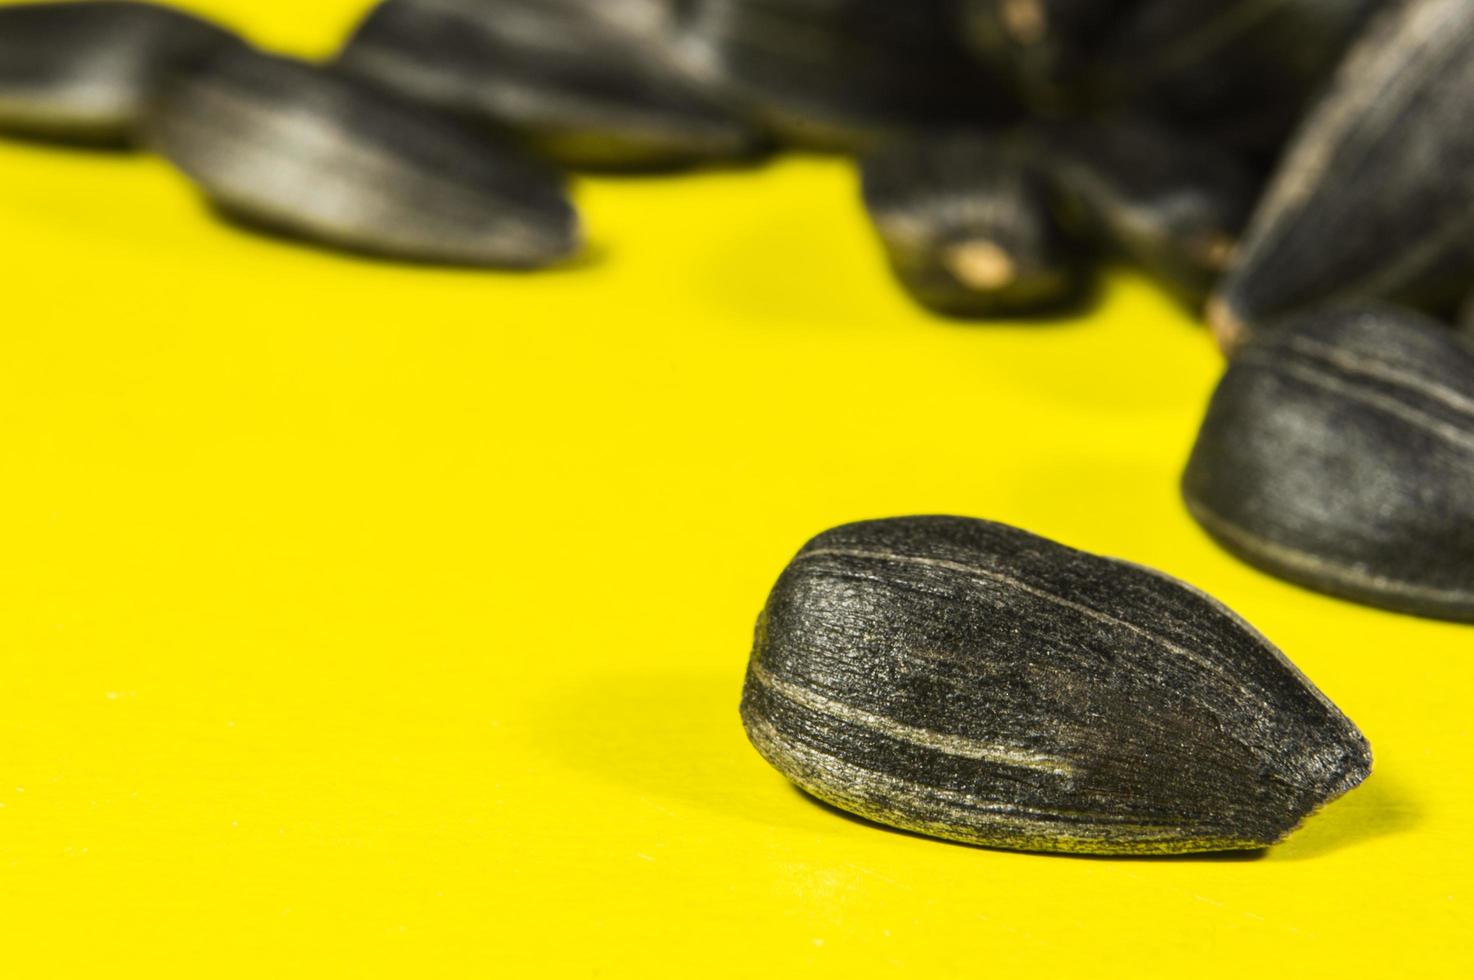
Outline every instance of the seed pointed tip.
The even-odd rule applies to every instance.
[[[1353,729],[1348,742],[1340,746],[1339,755],[1322,756],[1326,767],[1318,780],[1313,794],[1307,798],[1277,835],[1263,842],[1267,846],[1281,843],[1327,807],[1363,784],[1373,774],[1373,759],[1370,744],[1360,732]]]
[[[1224,294],[1218,293],[1210,299],[1207,306],[1207,320],[1219,347],[1225,356],[1231,357],[1249,340],[1250,332],[1247,323]]]
[[[999,290],[1012,284],[1018,279],[1018,264],[1012,255],[997,243],[984,239],[974,239],[950,245],[945,251],[943,261],[947,269],[962,283],[971,288],[983,291]]]
[[[1015,42],[1023,46],[1033,46],[1043,43],[1049,36],[1050,28],[1047,10],[1039,0],[1004,0],[1001,11],[1002,20],[1007,31]]]
[[[1233,236],[1223,232],[1217,232],[1208,234],[1189,242],[1187,247],[1190,255],[1204,267],[1218,273],[1227,271],[1235,260],[1238,249],[1237,243]]]
[[[1369,743],[1363,739],[1360,748],[1361,750],[1355,763],[1348,768],[1341,780],[1334,785],[1331,793],[1325,802],[1331,802],[1357,788],[1370,778],[1374,770],[1373,757]]]
[[[1363,733],[1347,721],[1349,730],[1345,740],[1342,758],[1339,766],[1334,767],[1332,777],[1328,780],[1322,806],[1334,801],[1362,784],[1372,775],[1374,767],[1373,753],[1370,742]]]

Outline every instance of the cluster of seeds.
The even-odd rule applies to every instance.
[[[583,246],[566,170],[646,171],[750,163],[790,146],[855,158],[864,203],[898,281],[923,306],[952,317],[1061,315],[1082,304],[1101,255],[1136,264],[1208,321],[1230,361],[1182,481],[1189,511],[1227,550],[1274,574],[1342,597],[1415,614],[1474,622],[1474,93],[1474,3],[1458,0],[383,0],[327,63],[277,58],[219,27],[165,7],[131,2],[42,3],[0,7],[0,132],[79,144],[148,147],[168,158],[228,217],[335,247],[416,261],[521,269],[562,263]],[[1152,571],[1080,553],[1003,526],[959,519],[915,518],[838,528],[811,542],[783,575],[761,620],[743,701],[743,721],[764,757],[812,793],[875,819],[947,837],[1020,848],[1133,853],[1265,846],[1370,772],[1366,740],[1269,643],[1208,597]]]

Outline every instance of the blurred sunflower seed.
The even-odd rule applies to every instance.
[[[651,0],[424,0],[388,0],[376,7],[341,53],[337,63],[345,71],[432,106],[513,131],[541,155],[570,167],[600,169],[662,169],[697,163],[748,159],[762,152],[766,142],[755,128],[713,97],[673,60],[673,6]]]
[[[1130,258],[1191,306],[1198,307],[1229,264],[1238,237],[1253,206],[1259,187],[1250,169],[1233,156],[1204,141],[1180,135],[1160,125],[1138,120],[1057,124],[1042,131],[1043,157],[1049,161],[1068,225],[1075,233],[1089,236]]]
[[[993,122],[1015,116],[1018,110],[998,76],[979,66],[962,45],[949,2],[897,2],[893,0],[687,0],[681,7],[679,22],[683,61],[690,69],[762,121],[786,142],[812,148],[853,151],[910,128],[966,122]]]
[[[862,196],[897,277],[914,298],[929,308],[953,316],[995,316],[1049,312],[1081,296],[1087,274],[1076,250],[1065,239],[1054,218],[1047,179],[1029,155],[1003,137],[931,133],[898,140],[860,159]]]
[[[1474,92],[1474,4],[1463,0],[1410,0],[1378,19],[1341,67],[1329,92],[1303,124],[1255,213],[1233,269],[1214,300],[1210,314],[1221,344],[1230,349],[1264,324],[1293,311],[1335,302],[1384,299],[1439,313],[1451,313],[1474,277],[1474,128],[1469,125],[1470,94]]]
[[[222,48],[243,43],[227,30],[172,8],[146,3],[99,0],[95,2],[22,4],[0,7],[0,133],[96,146],[125,147],[136,144],[149,101],[168,74],[204,59]]]
[[[578,220],[556,172],[489,136],[323,68],[243,50],[225,55],[173,82],[160,99],[148,126],[151,144],[194,180],[223,211],[247,222],[348,249],[410,260],[483,266],[536,267],[565,259],[579,248]]]
[[[1269,164],[1358,31],[1373,12],[1390,0],[1137,0],[1104,37],[1096,52],[1092,89],[1120,105],[1162,117],[1183,130],[1196,132]]]

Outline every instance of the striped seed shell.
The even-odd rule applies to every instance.
[[[1137,110],[1159,115],[1179,128],[1211,136],[1219,144],[1255,154],[1269,164],[1366,19],[1387,0],[1136,0],[1101,42],[1096,53],[1096,76],[1093,86]]]
[[[1359,784],[1370,772],[1370,750],[1361,733],[1272,644],[1214,599],[1158,571],[1077,551],[1006,525],[957,517],[914,517],[844,525],[812,539],[782,573],[760,617],[740,710],[750,741],[769,762],[810,794],[870,820],[937,837],[1011,849],[1109,854],[1143,854],[1259,848],[1281,840],[1318,807]]]
[[[136,144],[149,103],[166,76],[225,47],[242,43],[226,30],[174,9],[147,3],[106,0],[95,2],[21,4],[0,7],[0,133],[94,146],[125,147]]]
[[[1215,393],[1182,482],[1190,512],[1227,550],[1272,574],[1315,589],[1363,603],[1426,616],[1474,622],[1474,351],[1443,324],[1413,312],[1377,306],[1317,311],[1257,339],[1237,353]]]
[[[1233,155],[1205,142],[1139,119],[1061,124],[1048,129],[1043,141],[1069,228],[1103,243],[1133,260],[1190,305],[1199,306],[1229,264],[1237,238],[1250,215],[1259,187],[1250,169]]]
[[[986,63],[998,67],[1027,105],[1038,112],[1058,112],[1072,108],[1082,95],[1077,91],[1081,76],[1088,65],[1092,49],[1102,31],[1135,0],[958,0],[957,14],[965,43]]]
[[[1469,103],[1474,91],[1474,4],[1464,0],[1408,0],[1377,20],[1343,63],[1330,90],[1299,131],[1249,226],[1238,261],[1215,299],[1210,317],[1221,344],[1229,350],[1266,322],[1298,310],[1333,303],[1384,300],[1435,312],[1449,312],[1466,289],[1474,263],[1474,127],[1469,126]]]
[[[151,124],[150,141],[229,215],[310,240],[361,252],[417,261],[516,268],[541,266],[569,257],[579,245],[578,221],[557,173],[482,133],[320,67],[243,50],[227,54],[172,84],[159,102]]]
[[[766,144],[758,130],[716,99],[675,61],[671,5],[627,0],[612,5],[594,0],[389,0],[377,6],[340,54],[339,65],[348,72],[432,106],[513,131],[541,155],[570,167],[597,169],[664,169],[703,162],[747,159],[761,152]]]
[[[998,78],[970,56],[958,36],[950,3],[905,3],[894,0],[690,0],[682,6],[680,34],[684,63],[790,144],[826,150],[856,151],[910,128],[1004,118],[1015,111]]]
[[[1086,273],[1053,217],[1047,179],[1026,155],[1003,139],[947,134],[919,136],[895,142],[862,158],[860,165],[863,198],[895,274],[915,299],[932,310],[957,317],[1039,313],[1053,310],[1081,296]]]

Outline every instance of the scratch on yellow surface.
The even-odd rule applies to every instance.
[[[889,281],[843,163],[794,158],[755,172],[580,185],[597,255],[581,268],[535,276],[448,272],[353,260],[252,236],[213,221],[184,182],[158,161],[0,144],[0,261],[7,298],[0,367],[0,953],[6,976],[877,976],[1466,976],[1471,968],[1474,633],[1319,598],[1246,569],[1213,547],[1180,506],[1174,483],[1220,365],[1209,338],[1145,282],[1117,274],[1090,319],[1055,325],[956,326],[918,313]],[[1266,632],[1368,733],[1378,753],[1375,777],[1264,857],[1248,860],[1100,861],[991,852],[884,831],[823,809],[787,785],[745,742],[735,711],[754,618],[776,573],[809,535],[844,520],[916,512],[955,512],[1009,521],[1074,545],[1158,566],[1213,592]],[[190,5],[227,13],[265,42],[325,52],[361,4],[239,1]]]

